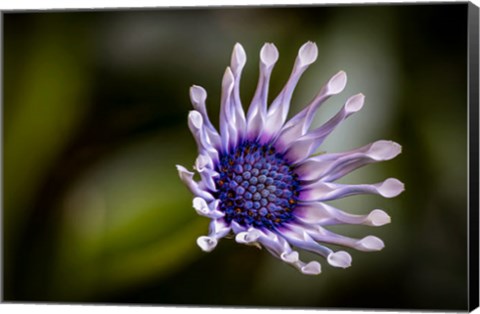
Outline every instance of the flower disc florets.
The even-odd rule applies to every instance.
[[[236,147],[232,153],[227,153],[221,156],[218,168],[219,178],[215,181],[218,191],[218,198],[220,202],[220,211],[225,213],[225,221],[229,223],[233,220],[243,226],[265,227],[271,229],[293,219],[293,211],[297,203],[299,192],[299,184],[298,177],[282,154],[276,152],[274,147],[266,144],[261,145],[257,142],[245,141]]]

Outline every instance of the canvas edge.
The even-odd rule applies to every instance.
[[[472,311],[479,306],[479,8],[474,4],[470,2],[468,5],[468,82],[469,122],[469,206],[468,225],[469,233],[468,264],[469,279],[468,286],[468,310]]]

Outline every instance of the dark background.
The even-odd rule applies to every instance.
[[[342,6],[161,10],[90,11],[78,12],[8,12],[3,14],[3,150],[3,217],[4,301],[229,305],[283,307],[434,309],[466,310],[467,299],[467,4],[439,4],[435,5]],[[334,132],[321,150],[342,151],[384,138],[393,140],[403,145],[403,153],[393,161],[367,167],[346,178],[350,182],[375,182],[394,176],[405,182],[406,192],[391,200],[362,196],[340,202],[354,213],[383,207],[390,215],[393,223],[379,228],[361,227],[342,232],[360,236],[371,232],[385,240],[385,250],[376,253],[352,252],[353,266],[345,270],[331,268],[323,260],[321,276],[305,276],[262,251],[224,239],[214,251],[206,255],[195,246],[195,239],[207,232],[208,220],[197,216],[191,206],[191,196],[178,179],[174,164],[192,167],[197,151],[186,124],[189,109],[188,88],[193,84],[203,85],[209,93],[208,107],[213,122],[218,118],[221,78],[234,44],[240,41],[249,55],[242,82],[242,100],[247,105],[256,85],[259,51],[264,42],[274,42],[281,55],[272,76],[271,98],[283,87],[299,47],[308,40],[317,42],[320,57],[303,77],[294,96],[292,112],[298,112],[332,74],[344,69],[350,77],[346,90],[319,113],[317,123],[333,114],[348,96],[362,91],[367,97],[365,108]]]

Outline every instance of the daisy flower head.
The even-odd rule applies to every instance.
[[[329,205],[328,201],[359,194],[376,194],[388,198],[395,197],[405,189],[399,180],[392,178],[373,184],[342,184],[334,182],[357,168],[372,163],[392,159],[400,153],[402,147],[395,142],[382,140],[345,152],[314,154],[328,136],[345,119],[362,108],[365,96],[359,94],[349,97],[339,112],[319,127],[312,127],[312,121],[317,110],[328,98],[341,92],[345,87],[347,78],[345,72],[340,71],[329,80],[306,107],[287,121],[287,116],[294,89],[304,71],[316,60],[318,51],[315,43],[307,42],[300,48],[290,76],[284,87],[271,104],[267,104],[269,80],[279,54],[274,44],[266,43],[260,51],[260,75],[254,96],[245,114],[239,94],[241,72],[246,62],[246,53],[238,42],[234,47],[230,65],[223,74],[219,130],[212,125],[206,110],[207,92],[200,86],[191,86],[190,95],[194,109],[188,114],[188,125],[198,146],[199,153],[193,169],[199,174],[200,181],[193,180],[194,173],[177,164],[180,178],[194,195],[193,208],[201,215],[211,219],[208,235],[198,237],[197,244],[203,250],[210,253],[221,239],[232,234],[238,243],[265,248],[274,256],[305,274],[313,275],[321,273],[321,264],[317,261],[304,262],[300,258],[298,249],[313,252],[324,257],[331,266],[345,268],[351,266],[351,255],[345,251],[333,251],[328,245],[344,246],[362,251],[378,251],[384,247],[383,241],[375,236],[369,236],[359,239],[347,237],[328,230],[328,226],[340,224],[379,226],[389,223],[391,218],[382,210],[375,209],[366,215],[354,215]]]

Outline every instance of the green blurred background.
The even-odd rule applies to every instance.
[[[445,5],[424,5],[179,9],[64,12],[12,12],[4,14],[3,147],[3,221],[4,297],[5,301],[229,305],[282,307],[467,309],[467,4]],[[338,231],[351,236],[377,235],[385,240],[385,250],[374,253],[351,251],[354,265],[346,270],[331,268],[324,260],[321,276],[304,276],[265,252],[224,239],[212,253],[202,253],[195,243],[197,237],[207,233],[208,220],[197,216],[191,206],[191,195],[177,177],[175,163],[191,167],[196,157],[196,146],[187,127],[187,115],[191,107],[187,91],[193,83],[205,87],[209,94],[208,105],[213,122],[218,120],[221,79],[235,42],[243,43],[248,56],[241,93],[244,104],[248,104],[257,83],[259,51],[264,42],[274,42],[281,55],[272,77],[270,98],[280,91],[289,74],[299,47],[308,40],[317,42],[320,57],[304,75],[293,97],[292,113],[301,109],[328,78],[340,70],[346,71],[350,80],[345,91],[322,107],[314,123],[319,124],[335,113],[349,96],[362,91],[366,96],[365,108],[340,126],[320,149],[341,152],[380,139],[391,139],[403,145],[403,154],[391,161],[366,167],[346,177],[342,182],[365,183],[396,177],[406,183],[406,192],[394,199],[363,195],[334,202],[351,213],[365,213],[374,208],[386,209],[393,223],[382,227],[336,227]]]

